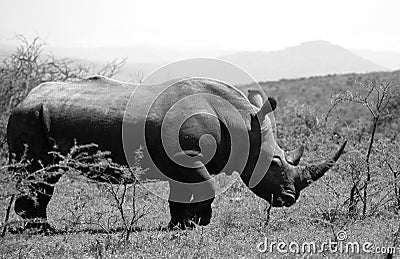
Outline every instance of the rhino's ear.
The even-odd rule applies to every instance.
[[[259,91],[250,89],[248,91],[248,99],[252,105],[257,106],[255,107],[261,108],[263,104],[263,97],[261,93]]]
[[[266,115],[271,112],[275,110],[277,105],[277,101],[273,98],[272,97],[268,97],[268,101],[266,101],[258,112],[257,115],[260,120],[263,121]]]

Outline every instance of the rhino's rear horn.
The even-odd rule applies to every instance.
[[[286,161],[292,165],[297,166],[299,163],[304,152],[304,146],[302,145],[296,148],[296,149],[285,153]]]

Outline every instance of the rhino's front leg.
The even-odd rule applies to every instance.
[[[191,202],[186,209],[189,216],[191,220],[198,224],[203,226],[209,224],[212,216],[212,209],[211,205],[215,197],[215,186],[214,179],[212,178],[203,164],[201,164],[202,166],[196,169],[196,175],[198,175],[200,179],[199,178],[197,182],[190,185],[193,195]]]
[[[171,217],[171,220],[169,225],[170,229],[177,226],[182,229],[193,228],[195,223],[201,225],[208,225],[212,216],[212,211],[211,204],[215,197],[215,189],[214,182],[203,163],[200,161],[195,161],[188,167],[181,167],[176,177],[179,181],[170,180],[170,194],[169,201]]]
[[[214,199],[215,198],[211,198],[211,199],[203,201],[197,202],[193,202],[189,204],[188,205],[186,209],[186,214],[189,219],[193,222],[199,225],[204,226],[209,224],[212,216],[212,209],[211,205]]]
[[[192,196],[192,192],[187,189],[184,184],[171,180],[169,183],[170,189],[169,200],[169,204],[171,219],[168,228],[172,230],[177,228],[180,229],[192,228],[193,227],[188,219],[187,214],[187,208],[190,202]]]

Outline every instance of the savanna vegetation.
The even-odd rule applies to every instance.
[[[169,220],[168,202],[152,193],[168,193],[167,184],[160,182],[140,183],[140,174],[144,169],[140,167],[141,151],[137,152],[137,163],[134,168],[121,167],[108,160],[106,152],[99,152],[89,156],[88,152],[93,146],[77,146],[67,155],[62,157],[60,165],[68,169],[57,185],[55,194],[48,208],[49,221],[56,231],[52,233],[19,232],[25,223],[15,215],[11,206],[15,194],[30,191],[26,187],[31,181],[40,179],[49,168],[44,168],[33,176],[25,174],[24,167],[30,161],[13,161],[13,173],[9,172],[7,145],[5,141],[5,130],[10,110],[18,104],[32,88],[43,82],[76,80],[95,73],[113,77],[124,61],[115,61],[100,70],[70,59],[61,59],[42,53],[45,46],[38,38],[31,42],[21,37],[21,46],[0,64],[0,141],[0,213],[1,219],[0,256],[6,258],[126,258],[147,257],[151,258],[168,257],[174,258],[235,257],[295,257],[311,255],[308,251],[296,253],[296,246],[286,247],[287,253],[280,252],[276,245],[271,252],[259,253],[260,242],[294,242],[298,244],[314,242],[318,245],[324,242],[360,242],[360,252],[339,252],[339,244],[331,244],[314,255],[319,257],[378,256],[394,257],[400,255],[400,137],[399,133],[400,101],[400,71],[381,73],[336,75],[269,82],[260,82],[261,86],[268,95],[277,97],[279,106],[275,113],[277,139],[282,148],[289,151],[302,143],[306,148],[302,164],[319,161],[336,150],[344,140],[348,140],[346,151],[336,166],[317,182],[303,191],[297,203],[289,208],[271,208],[268,203],[258,198],[247,189],[236,174],[229,176],[221,175],[216,178],[219,189],[231,183],[231,187],[217,197],[213,204],[213,217],[209,226],[183,231],[168,231],[164,229]],[[76,168],[84,165],[100,175],[105,167],[114,166],[121,174],[120,185],[88,181]],[[362,250],[362,244],[372,243],[369,254]],[[239,87],[244,91],[255,86],[248,85]]]

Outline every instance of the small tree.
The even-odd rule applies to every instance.
[[[398,87],[393,82],[382,82],[372,81],[368,83],[355,82],[354,87],[352,89],[345,92],[334,94],[332,98],[332,108],[341,103],[349,102],[362,105],[368,112],[370,116],[371,128],[367,150],[364,156],[366,171],[366,175],[361,187],[360,188],[361,178],[353,180],[354,184],[351,190],[350,197],[349,212],[353,214],[357,201],[356,195],[362,200],[363,204],[362,212],[364,216],[366,215],[368,200],[368,187],[370,183],[372,174],[371,165],[371,155],[373,151],[376,134],[380,122],[384,119],[391,116],[391,112],[388,108],[394,98],[400,96]]]
[[[126,60],[115,60],[107,64],[103,68],[97,69],[94,65],[86,64],[81,64],[74,60],[67,58],[57,58],[52,54],[44,54],[45,44],[39,37],[35,37],[32,41],[28,41],[23,35],[16,35],[20,45],[14,53],[2,61],[0,65],[0,97],[0,110],[7,111],[16,106],[29,92],[33,88],[44,82],[53,81],[70,81],[84,78],[94,74],[112,77],[119,73],[121,69],[125,64]]]
[[[145,77],[146,77],[144,72],[142,71],[137,71],[133,77],[132,75],[132,81],[135,83],[140,84],[144,82]]]

